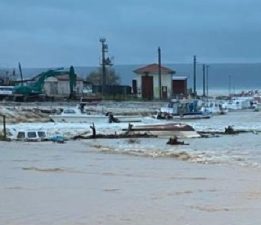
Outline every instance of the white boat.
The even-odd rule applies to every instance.
[[[37,129],[24,129],[22,130],[17,130],[9,131],[7,136],[8,136],[9,139],[19,141],[28,141],[33,142],[42,141],[46,141],[48,140],[47,133],[45,130]]]
[[[52,114],[50,115],[50,119],[55,122],[63,122],[82,123],[108,123],[108,116],[101,114],[99,115],[95,114],[93,115],[85,113],[82,113],[79,109],[75,108],[67,108],[63,110],[62,111],[62,112],[56,114]]]
[[[251,101],[254,99],[251,97],[235,97],[233,98],[225,103],[224,103],[227,109],[230,110],[238,110],[247,109],[251,108]]]
[[[211,118],[211,113],[209,112],[203,112],[198,109],[200,109],[199,104],[199,100],[189,100],[185,99],[187,100],[171,100],[166,107],[161,107],[160,110],[157,114],[156,118],[161,119],[177,119],[181,120],[200,119],[206,119]]]
[[[67,108],[62,111],[62,112],[58,114],[54,114],[50,115],[50,119],[55,122],[59,122],[78,123],[88,123],[92,124],[92,123],[96,124],[103,123],[113,123],[113,122],[117,123],[126,122],[126,123],[133,122],[140,122],[142,121],[142,117],[138,116],[134,116],[120,115],[115,116],[114,117],[112,113],[102,114],[89,114],[81,111],[80,109],[76,108]]]
[[[228,113],[228,108],[226,108],[226,104],[225,106],[222,102],[212,101],[208,101],[203,103],[201,108],[200,110],[201,112],[205,112],[213,114],[218,114],[222,115]]]

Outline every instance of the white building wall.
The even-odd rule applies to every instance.
[[[142,96],[142,87],[141,89],[142,86],[141,81],[141,77],[143,76],[139,75],[136,75],[137,85],[137,94],[138,98],[141,98]]]
[[[44,92],[48,95],[53,95],[53,91],[54,93],[53,89],[52,91],[53,83],[56,83],[57,91],[57,95],[64,96],[69,96],[70,94],[70,82],[67,80],[59,80],[55,77],[50,77],[46,79],[44,86]],[[82,95],[83,91],[83,81],[81,80],[77,80],[79,81],[76,81],[75,91],[77,95]]]
[[[70,90],[69,83],[68,81],[59,81],[58,84],[58,95],[64,96],[68,96],[70,94]]]
[[[170,98],[171,98],[172,88],[172,75],[170,74],[162,74],[161,77],[161,86],[167,86],[167,97]],[[150,74],[148,75],[153,77],[153,91],[154,97],[155,99],[159,99],[159,78],[158,74]],[[146,76],[144,75],[138,75],[140,74],[136,75],[137,85],[137,94],[140,99],[142,96],[142,76]]]
[[[161,76],[161,84],[162,86],[166,86],[167,88],[167,98],[171,98],[172,96],[172,75],[168,74],[165,74]]]
[[[57,89],[58,82],[57,78],[53,77],[50,77],[46,79],[44,83],[43,92],[44,93],[48,96],[52,96],[58,94],[58,87]]]
[[[77,80],[75,89],[76,95],[82,95],[83,93],[83,81],[78,81]]]

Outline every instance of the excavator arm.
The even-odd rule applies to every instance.
[[[42,94],[42,92],[44,85],[45,80],[50,77],[54,77],[67,74],[69,77],[70,92],[70,96],[68,97],[72,98],[74,95],[74,89],[76,85],[76,74],[75,74],[73,66],[71,66],[69,71],[67,70],[59,69],[53,70],[49,70],[45,72],[40,73],[37,77],[38,78],[36,82],[32,84],[28,85],[19,85],[15,87],[14,93],[17,94],[28,96],[31,95],[37,95]]]

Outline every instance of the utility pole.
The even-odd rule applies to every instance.
[[[209,65],[206,65],[206,85],[207,99],[209,96],[209,76],[208,78],[209,72]]]
[[[158,76],[159,82],[159,98],[161,101],[162,97],[162,92],[161,88],[162,90],[161,85],[161,49],[162,48],[158,47],[158,72],[159,78]]]
[[[107,52],[108,48],[108,47],[106,43],[106,39],[105,38],[101,38],[100,41],[102,45],[102,63],[101,61],[102,69],[102,80],[101,78],[102,84],[102,96],[106,95],[105,94],[106,80],[106,65],[105,52]]]
[[[102,89],[102,95],[103,97],[106,93],[107,76],[106,73],[106,66],[112,66],[112,61],[110,57],[106,57],[106,53],[108,52],[108,45],[106,43],[106,39],[104,38],[100,38],[100,40],[102,47],[102,61],[101,59],[102,73],[101,81]]]
[[[193,91],[195,98],[197,94],[196,93],[196,62],[197,64],[196,60],[196,56],[194,56],[193,59],[193,86],[194,86]]]
[[[20,76],[21,82],[22,87],[24,83],[23,77],[22,70],[20,62],[18,64]]]
[[[205,83],[206,85],[206,81],[205,77],[206,79],[205,74],[206,76],[205,72],[206,68],[205,70],[206,66],[205,64],[202,65],[203,73],[203,97],[207,96],[206,95],[206,91],[205,93],[206,88],[205,85],[206,87]]]

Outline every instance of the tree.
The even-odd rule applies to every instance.
[[[106,85],[119,85],[120,83],[120,78],[119,76],[114,69],[110,68],[106,68]],[[86,80],[94,85],[102,85],[102,68],[100,68],[95,71],[90,72],[87,76],[86,79]]]

